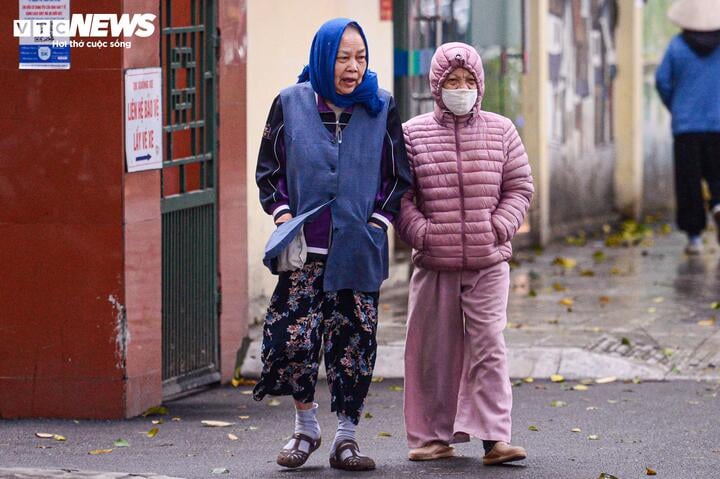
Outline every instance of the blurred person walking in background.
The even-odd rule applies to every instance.
[[[296,84],[282,91],[272,104],[260,149],[256,178],[263,208],[279,226],[267,244],[264,263],[280,276],[265,318],[262,352],[263,372],[253,394],[257,401],[268,395],[292,395],[295,401],[295,432],[276,458],[279,465],[292,468],[301,466],[322,443],[314,396],[322,345],[331,397],[331,410],[337,413],[338,427],[330,449],[330,466],[346,470],[366,470],[376,468],[373,459],[361,454],[354,434],[371,382],[376,355],[377,310],[381,282],[389,276],[387,228],[399,210],[401,198],[409,186],[410,178],[400,119],[392,96],[379,88],[376,74],[368,68],[368,45],[359,23],[338,17],[323,24],[313,39],[309,61]]]
[[[683,31],[672,39],[656,72],[656,87],[663,102],[672,114],[672,130],[674,137],[674,156],[677,226],[689,236],[686,253],[695,255],[703,252],[701,235],[706,226],[707,214],[702,188],[702,178],[707,182],[711,196],[708,207],[717,226],[717,239],[720,243],[720,47],[720,0],[678,0],[669,8],[668,17]]]
[[[524,459],[527,455],[523,448],[510,445],[512,396],[503,331],[507,322],[506,312],[509,289],[509,260],[512,255],[511,240],[524,221],[533,191],[533,183],[525,149],[513,123],[504,117],[480,109],[485,86],[482,59],[472,46],[462,43],[448,43],[439,47],[432,58],[429,80],[435,101],[434,111],[409,120],[403,127],[414,184],[403,199],[400,217],[396,222],[400,236],[413,247],[414,270],[410,286],[405,362],[405,420],[410,460],[432,460],[455,455],[450,443],[470,441],[470,435],[483,440],[484,451],[483,464],[491,465]]]

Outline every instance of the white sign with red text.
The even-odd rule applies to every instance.
[[[128,69],[125,74],[125,142],[127,170],[131,172],[162,168],[163,156],[162,115],[162,72],[161,68]]]

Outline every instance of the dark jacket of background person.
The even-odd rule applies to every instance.
[[[720,31],[698,32],[687,30],[673,38],[656,73],[656,87],[663,102],[672,114],[672,134],[711,132],[720,132],[720,47]]]

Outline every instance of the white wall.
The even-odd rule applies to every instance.
[[[248,53],[247,78],[248,195],[248,264],[249,284],[250,324],[263,314],[277,279],[262,265],[262,254],[265,243],[274,228],[272,220],[260,207],[257,187],[254,181],[257,155],[263,130],[272,101],[281,89],[296,82],[297,76],[307,62],[312,38],[320,25],[331,18],[346,17],[356,20],[363,27],[369,44],[370,62],[369,67],[378,73],[380,86],[392,92],[393,78],[393,38],[392,21],[380,21],[379,1],[352,0],[248,0],[247,16]]]

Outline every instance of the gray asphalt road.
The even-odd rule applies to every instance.
[[[387,380],[374,384],[365,410],[373,416],[361,422],[360,443],[364,452],[375,458],[379,468],[360,477],[441,477],[597,479],[602,471],[622,479],[646,477],[645,467],[656,469],[658,478],[720,478],[720,383],[687,382],[591,385],[587,391],[564,390],[572,385],[538,381],[514,388],[514,442],[528,448],[529,459],[511,466],[487,468],[481,464],[482,445],[477,441],[457,446],[458,458],[428,463],[407,462],[403,428],[401,380]],[[161,425],[152,425],[150,417],[123,421],[74,421],[46,420],[0,421],[0,467],[66,468],[140,473],[151,472],[187,478],[232,477],[237,478],[346,477],[343,473],[328,468],[327,451],[334,432],[335,420],[330,411],[325,383],[318,388],[325,443],[304,468],[294,471],[282,470],[273,459],[292,429],[291,400],[280,397],[279,404],[255,401],[241,392],[250,388],[217,388],[167,404],[169,412]],[[202,427],[201,420],[233,421],[233,426],[221,428]],[[67,441],[36,438],[35,432],[62,434]],[[91,455],[87,452],[97,449],[114,449],[109,454]],[[113,447],[116,439],[126,439],[131,447]],[[153,439],[144,434],[154,426],[160,430]],[[213,468],[228,468],[229,474],[213,475]],[[234,441],[227,438],[229,433],[239,437]]]

